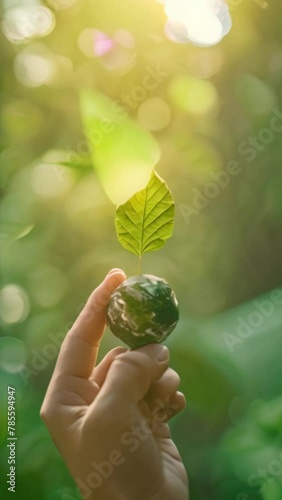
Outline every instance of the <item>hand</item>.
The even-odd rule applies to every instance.
[[[84,499],[107,500],[188,500],[188,489],[186,472],[176,447],[171,439],[167,420],[183,409],[185,405],[184,395],[177,391],[180,377],[169,367],[169,352],[166,347],[156,344],[151,344],[133,351],[122,348],[114,349],[95,367],[99,345],[105,326],[105,308],[112,292],[126,277],[121,270],[114,269],[106,277],[102,284],[92,293],[85,307],[63,341],[55,369],[41,409],[41,416],[47,426],[55,444],[63,457]]]

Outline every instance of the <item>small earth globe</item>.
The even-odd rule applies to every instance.
[[[179,313],[178,304],[175,293],[164,279],[151,275],[144,275],[131,277],[118,286],[113,293],[108,304],[106,314],[108,325],[113,334],[124,342],[131,348],[137,348],[150,343],[161,343],[169,336],[176,326],[179,319]]]

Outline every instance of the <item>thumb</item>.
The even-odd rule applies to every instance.
[[[150,344],[133,351],[128,351],[116,357],[112,363],[107,375],[105,382],[100,392],[100,397],[108,399],[114,398],[123,403],[137,403],[143,399],[153,382],[159,379],[166,370],[169,363],[169,352],[167,348],[159,344]]]

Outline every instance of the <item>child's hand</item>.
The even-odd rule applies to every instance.
[[[117,348],[108,353],[99,365],[95,367],[99,345],[105,326],[105,308],[112,292],[126,277],[121,270],[115,269],[108,274],[103,282],[91,295],[84,309],[67,335],[62,345],[55,369],[42,406],[41,415],[48,428],[57,447],[62,455],[84,498],[98,500],[188,500],[187,476],[179,454],[170,436],[169,427],[165,422],[185,407],[184,395],[178,392],[179,377],[169,366],[169,353],[166,347],[156,344],[151,344],[133,351]]]

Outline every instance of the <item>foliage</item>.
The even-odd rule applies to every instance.
[[[35,35],[20,11],[20,28],[26,38],[17,41],[14,24],[3,30],[1,49],[1,121],[0,187],[1,256],[0,421],[2,477],[5,473],[6,386],[13,383],[17,389],[18,471],[19,498],[61,500],[64,492],[74,492],[73,484],[39,417],[39,409],[51,375],[60,342],[90,293],[111,267],[122,267],[128,275],[136,274],[136,256],[124,251],[117,241],[113,219],[114,203],[123,203],[146,185],[154,167],[167,182],[175,200],[175,233],[160,252],[145,253],[142,272],[158,275],[169,281],[179,300],[181,321],[168,341],[172,366],[179,371],[188,408],[171,423],[172,432],[190,475],[191,500],[282,500],[281,439],[281,305],[273,301],[273,290],[281,287],[282,209],[282,97],[281,0],[274,0],[262,9],[259,1],[232,2],[233,30],[220,44],[209,49],[173,43],[163,37],[164,17],[162,5],[154,1],[45,1],[51,13],[48,26],[41,22],[42,35]],[[106,331],[100,356],[116,345],[114,337]],[[106,33],[111,40],[102,55],[98,32]],[[87,136],[88,125],[98,131],[92,141]],[[12,2],[24,9],[33,2]],[[101,139],[101,115],[105,120]],[[100,55],[92,53],[99,43]],[[25,365],[30,371],[17,372]],[[6,11],[11,2],[4,2]],[[111,151],[111,160],[104,158]]]

